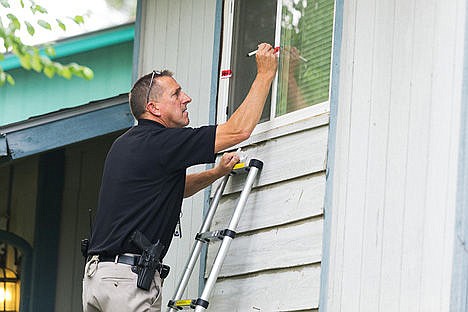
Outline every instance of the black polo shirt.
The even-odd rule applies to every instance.
[[[140,230],[153,244],[159,239],[165,246],[162,257],[166,254],[179,218],[185,185],[186,168],[196,164],[211,163],[215,161],[214,145],[215,141],[216,126],[209,126],[197,128],[166,128],[162,125],[151,120],[141,119],[138,124],[119,137],[113,144],[106,158],[99,197],[99,203],[91,238],[88,254],[100,254],[111,256],[127,252],[138,253],[138,248],[129,242],[130,236],[136,230]]]

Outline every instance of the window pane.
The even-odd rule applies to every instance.
[[[282,15],[281,44],[277,107],[276,112],[277,116],[329,100],[329,89],[333,20],[333,0],[283,0]]]
[[[270,0],[239,0],[235,2],[234,17],[231,67],[233,74],[230,81],[230,85],[228,111],[228,118],[236,110],[245,98],[256,75],[256,68],[255,57],[247,57],[247,53],[256,49],[258,44],[264,42],[274,44],[276,18],[276,10],[277,2]],[[269,119],[271,102],[271,91],[266,102],[261,121],[265,121]]]

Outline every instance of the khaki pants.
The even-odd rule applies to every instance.
[[[91,260],[86,264],[83,282],[83,293],[82,295],[84,312],[109,312],[130,311],[141,312],[145,311],[156,312],[161,312],[161,280],[158,272],[156,272],[154,280],[149,291],[147,291],[137,288],[137,274],[132,272],[130,265],[111,262],[100,262]]]

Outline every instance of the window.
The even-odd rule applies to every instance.
[[[221,64],[221,69],[231,71],[224,71],[220,78],[218,111],[224,114],[218,114],[218,122],[223,122],[235,111],[247,94],[256,74],[255,57],[247,57],[247,53],[255,49],[260,42],[270,42],[280,47],[279,69],[260,121],[265,122],[290,113],[328,102],[330,74],[334,1],[330,0],[225,0],[223,39],[223,50]]]

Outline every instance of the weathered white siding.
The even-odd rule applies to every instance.
[[[334,156],[331,199],[326,216],[331,216],[329,232],[330,240],[326,280],[322,307],[329,311],[449,311],[453,253],[455,234],[455,209],[462,78],[466,1],[381,0],[344,1],[344,13],[337,111],[336,136]]]
[[[323,204],[325,188],[325,173],[328,133],[328,115],[307,118],[307,126],[298,129],[293,125],[287,126],[292,131],[280,131],[276,129],[266,134],[255,135],[243,145],[243,151],[250,157],[264,160],[264,166],[248,200],[237,230],[238,234],[232,243],[210,302],[209,311],[300,311],[318,308],[320,281],[320,264],[322,256]],[[212,229],[222,229],[228,225],[246,177],[234,176],[228,184],[212,225]],[[208,251],[206,275],[210,270],[219,244],[212,244]]]
[[[154,69],[166,68],[174,72],[176,79],[193,100],[188,106],[191,127],[209,124],[213,50],[214,42],[214,25],[216,6],[216,0],[178,0],[174,1],[168,0],[148,1],[142,1],[142,14],[138,69],[139,76],[150,72]],[[174,289],[190,252],[194,236],[198,232],[201,222],[203,209],[205,205],[205,192],[200,192],[194,196],[184,201],[183,206],[182,229],[183,239],[174,239],[165,260],[171,267],[171,273],[164,283],[163,296],[163,306],[167,305],[167,300],[173,295]],[[188,297],[198,297],[198,283],[199,269],[197,265],[192,279],[188,286]],[[201,170],[205,166],[200,166],[190,170]]]

